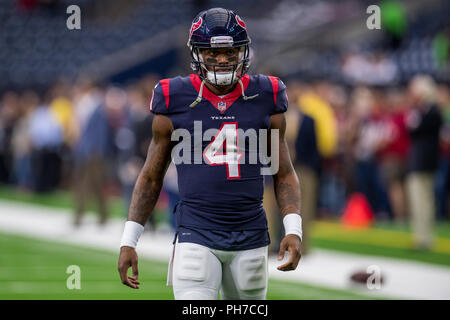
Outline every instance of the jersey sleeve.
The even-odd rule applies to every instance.
[[[283,113],[287,111],[288,105],[288,99],[286,91],[286,87],[282,80],[276,77],[269,77],[271,84],[272,93],[273,97],[273,106],[270,112],[271,115],[279,113]]]
[[[164,79],[159,81],[153,90],[153,93],[150,104],[150,111],[155,114],[168,114],[169,104],[170,100],[169,91],[169,79]]]

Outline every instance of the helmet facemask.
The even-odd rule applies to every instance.
[[[228,86],[233,85],[244,75],[245,75],[249,67],[249,48],[248,44],[240,46],[221,46],[219,45],[208,48],[194,47],[190,47],[191,51],[192,61],[191,65],[192,69],[198,73],[202,79],[216,86]],[[230,48],[235,48],[239,48],[238,59],[236,63],[225,64],[211,63],[205,61],[204,56],[201,52],[201,49]],[[219,71],[222,69],[229,69],[229,71]]]

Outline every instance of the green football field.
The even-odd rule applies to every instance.
[[[166,286],[167,263],[140,258],[140,274],[141,288],[136,290],[123,286],[120,281],[117,270],[117,253],[108,251],[4,233],[0,233],[0,299],[173,299],[172,288]],[[411,230],[407,224],[397,224],[387,221],[378,221],[369,229],[348,229],[337,221],[315,221],[311,231],[311,244],[315,248],[374,256],[399,259],[406,261],[430,263],[450,268],[450,223],[446,221],[438,222],[435,228],[435,244],[430,251],[413,250]],[[267,299],[373,299],[361,290],[354,292],[270,279]],[[17,192],[11,188],[0,186],[0,199],[39,206],[67,209],[73,208],[73,200],[66,190],[43,195]],[[81,269],[81,290],[68,290],[65,282],[69,276],[65,271],[69,265],[78,265]],[[124,219],[121,198],[116,197],[109,200],[112,219]],[[165,221],[167,214],[161,210],[155,213],[157,220]]]
[[[437,221],[434,229],[435,244],[431,250],[426,252],[413,249],[413,239],[409,224],[398,224],[391,221],[377,221],[370,229],[349,229],[342,226],[337,219],[331,221],[316,221],[312,227],[311,234],[311,243],[313,247],[343,252],[386,257],[437,264],[450,267],[450,221]],[[61,190],[43,194],[36,194],[28,192],[19,192],[13,188],[0,185],[0,199],[29,204],[54,208],[71,209],[74,205],[73,196],[67,191]],[[120,197],[110,197],[108,202],[111,218],[125,219],[125,207]],[[169,214],[162,208],[156,208],[154,214],[156,223],[167,220]],[[91,215],[96,209],[95,205],[89,204],[87,209]]]
[[[121,284],[117,270],[117,254],[112,252],[65,244],[28,237],[0,233],[0,299],[81,299],[85,300],[96,299],[156,299],[160,300],[173,299],[172,288],[165,285],[168,264],[145,259],[139,259],[139,276],[141,283],[140,290],[134,290]],[[298,283],[270,280],[267,298],[289,300],[296,299],[373,299],[370,297],[347,291],[330,289]],[[76,265],[80,267],[81,273],[81,289],[67,289],[67,279],[71,276],[65,272],[70,265]]]

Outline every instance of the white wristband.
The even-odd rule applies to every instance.
[[[139,238],[140,237],[144,230],[144,226],[134,221],[126,221],[125,226],[120,245],[120,247],[124,246],[128,246],[134,248],[136,248],[137,243]]]
[[[285,230],[285,235],[292,234],[294,234],[298,236],[302,241],[302,219],[300,215],[296,213],[291,213],[286,215],[283,219],[283,222]]]

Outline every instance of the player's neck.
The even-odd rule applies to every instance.
[[[222,96],[227,94],[233,91],[233,90],[236,85],[237,84],[235,84],[228,86],[215,86],[207,82],[205,82],[205,84],[209,90],[213,93],[218,96]]]

